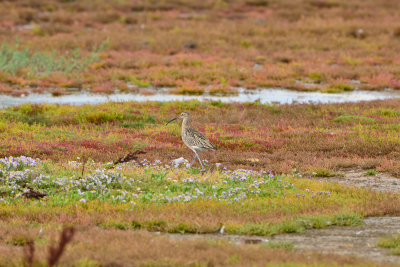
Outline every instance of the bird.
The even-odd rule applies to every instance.
[[[216,151],[217,149],[207,138],[204,134],[194,128],[190,127],[191,118],[189,112],[182,112],[181,114],[167,122],[166,126],[173,121],[177,119],[183,119],[182,124],[181,135],[183,143],[190,149],[194,152],[195,156],[192,163],[190,165],[190,169],[195,162],[197,158],[204,172],[205,169],[197,152],[207,150],[212,150]]]

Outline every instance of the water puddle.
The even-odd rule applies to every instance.
[[[108,102],[139,101],[137,102],[150,101],[175,101],[196,100],[203,101],[207,100],[227,102],[227,103],[236,102],[250,102],[259,101],[263,104],[268,103],[291,104],[296,103],[321,103],[325,104],[332,103],[355,102],[400,98],[400,91],[391,90],[377,91],[371,91],[355,90],[350,92],[338,93],[305,92],[276,88],[263,88],[252,90],[238,88],[236,95],[225,96],[211,95],[178,95],[170,94],[168,88],[162,88],[153,90],[151,94],[118,93],[106,95],[107,94],[95,94],[83,91],[79,92],[74,92],[68,95],[54,96],[50,93],[37,94],[33,93],[26,96],[21,97],[6,95],[0,95],[0,107],[5,108],[26,103],[36,103],[65,104],[75,105],[94,104]]]

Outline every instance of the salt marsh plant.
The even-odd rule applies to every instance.
[[[5,30],[0,32],[0,41],[20,40],[22,47],[30,47],[36,51],[35,61],[22,50],[11,46],[7,50],[21,61],[26,61],[29,67],[25,68],[13,60],[8,65],[0,80],[4,85],[11,81],[21,83],[21,79],[26,79],[25,84],[35,84],[48,89],[54,85],[61,86],[70,75],[66,72],[82,71],[88,64],[93,71],[83,71],[79,77],[80,85],[99,88],[110,81],[121,81],[143,86],[152,85],[179,88],[180,93],[199,94],[209,86],[225,87],[236,86],[251,88],[262,87],[284,87],[299,90],[319,90],[327,92],[341,92],[357,88],[368,89],[400,88],[397,48],[400,40],[398,36],[399,2],[395,0],[379,1],[355,0],[351,2],[340,0],[331,5],[329,1],[249,1],[245,0],[223,1],[204,1],[200,4],[192,1],[100,1],[88,0],[83,4],[78,1],[59,1],[56,11],[52,0],[44,0],[38,5],[16,1],[0,2],[0,24]],[[93,44],[98,44],[110,37],[110,45],[98,61],[90,65]],[[40,75],[52,70],[60,71],[56,77]],[[72,52],[76,47],[80,47],[80,56],[74,56]],[[10,77],[9,71],[16,73],[17,77]],[[111,92],[107,89],[96,92]],[[189,87],[187,81],[193,82]]]
[[[2,176],[0,180],[0,214],[5,221],[17,217],[23,222],[32,216],[40,218],[40,223],[58,223],[68,212],[76,215],[63,222],[74,224],[81,222],[98,225],[106,228],[129,229],[143,228],[151,231],[205,233],[217,232],[223,224],[227,233],[258,235],[272,235],[282,233],[300,232],[312,228],[322,228],[332,225],[359,225],[361,216],[378,214],[385,207],[387,214],[397,214],[399,198],[389,194],[383,195],[360,189],[354,189],[335,184],[326,184],[285,175],[275,175],[268,171],[232,170],[223,169],[205,174],[191,172],[186,161],[178,165],[157,160],[153,162],[144,159],[121,164],[114,168],[109,168],[114,164],[87,161],[84,176],[81,172],[82,163],[78,160],[65,163],[56,163],[31,159],[26,157],[1,159],[7,163],[2,166]],[[41,198],[30,198],[30,191],[41,192]],[[17,169],[8,166],[22,166]],[[202,216],[206,209],[208,216]]]
[[[41,51],[29,49],[28,47],[21,47],[17,40],[13,46],[3,42],[0,46],[0,69],[3,73],[7,73],[14,76],[16,75],[29,77],[34,76],[45,76],[55,72],[59,72],[67,74],[74,73],[79,73],[87,69],[88,66],[99,59],[99,53],[103,51],[108,43],[108,41],[104,42],[98,47],[94,47],[91,53],[86,56],[81,55],[79,47],[63,55],[55,51]]]
[[[390,253],[391,254],[396,255],[400,255],[400,236],[397,232],[397,234],[393,234],[385,237],[380,240],[377,244],[378,247],[388,248]]]
[[[0,157],[26,155],[34,158],[51,159],[58,162],[73,160],[84,152],[94,160],[100,162],[112,161],[138,148],[145,148],[148,160],[160,159],[159,154],[169,161],[182,155],[188,159],[190,152],[186,151],[180,140],[178,125],[164,126],[171,114],[189,111],[196,121],[194,126],[207,135],[212,143],[222,150],[211,157],[212,165],[221,161],[232,170],[240,168],[259,170],[264,166],[276,173],[288,173],[295,169],[320,176],[332,176],[341,172],[341,168],[364,166],[365,170],[388,171],[397,176],[399,172],[398,157],[400,140],[398,134],[400,122],[398,100],[391,100],[357,104],[309,105],[228,104],[217,102],[201,102],[197,101],[162,103],[107,103],[98,105],[72,106],[42,105],[26,104],[0,111],[0,138],[5,145],[0,147]],[[224,120],[224,124],[216,123]]]

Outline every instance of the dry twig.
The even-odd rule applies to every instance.
[[[137,151],[130,152],[126,155],[124,156],[119,158],[118,160],[114,161],[114,165],[121,163],[130,162],[128,161],[136,160],[138,159],[137,155],[142,154],[143,154],[147,153],[141,150],[135,150]]]
[[[48,266],[51,267],[56,265],[61,257],[64,251],[66,246],[72,239],[75,232],[75,229],[72,227],[67,227],[62,230],[59,243],[58,246],[51,246],[49,247],[48,260]]]
[[[35,248],[34,241],[30,240],[24,244],[24,266],[28,267],[32,267],[34,262],[34,258]]]

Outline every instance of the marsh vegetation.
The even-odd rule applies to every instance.
[[[16,94],[21,91],[51,91],[55,88],[81,88],[96,92],[132,91],[126,84],[142,87],[153,85],[157,87],[176,87],[176,93],[187,94],[200,94],[205,92],[231,95],[230,86],[249,88],[266,87],[280,87],[306,91],[341,92],[350,91],[356,88],[379,90],[385,88],[400,89],[398,48],[400,44],[398,2],[394,0],[382,1],[303,1],[299,0],[263,1],[232,0],[228,1],[107,1],[1,1],[0,6],[0,40],[1,92]]]
[[[400,216],[400,206],[397,179],[400,175],[400,103],[398,99],[390,99],[350,103],[272,103],[260,100],[237,103],[229,103],[215,99],[207,101],[156,101],[70,105],[28,103],[10,104],[0,110],[0,266],[210,266],[376,266],[388,264],[371,258],[315,252],[300,246],[294,238],[318,230],[363,228],[368,216]],[[77,93],[89,94],[139,93],[145,96],[155,95],[160,87],[170,88],[170,93],[181,96],[240,97],[237,88],[250,89],[276,87],[328,95],[332,100],[337,93],[345,93],[353,98],[362,90],[394,92],[399,88],[399,1],[229,0],[190,1],[186,0],[128,1],[21,0],[17,1],[0,1],[0,93],[15,97],[44,93],[56,97]],[[190,112],[194,127],[204,133],[219,150],[202,154],[207,171],[189,167],[186,159],[192,159],[192,153],[182,145],[179,125],[164,125],[173,116],[184,111]],[[387,235],[366,239],[374,248],[391,253],[389,262],[396,263],[399,252],[399,237],[384,230]],[[186,234],[208,236],[250,236],[246,244],[234,244],[224,239],[175,239],[168,236],[189,236]],[[291,234],[293,242],[279,238],[283,234]],[[267,238],[277,238],[268,244],[257,240]],[[380,185],[370,189],[372,179]]]
[[[364,168],[365,175],[372,175],[378,171],[398,175],[397,161],[399,110],[398,99],[351,104],[313,105],[226,104],[221,102],[134,102],[76,106],[27,104],[1,110],[1,145],[0,216],[7,227],[33,227],[37,229],[53,229],[65,224],[83,227],[84,231],[100,231],[118,236],[120,231],[138,232],[146,239],[150,238],[144,231],[174,233],[212,234],[217,233],[268,236],[284,233],[300,233],[313,228],[319,229],[331,226],[355,226],[361,224],[364,216],[399,215],[400,200],[397,193],[373,191],[318,181],[318,177],[339,176],[349,168]],[[186,110],[191,112],[195,126],[206,134],[219,149],[217,153],[206,152],[203,157],[209,169],[205,174],[196,168],[188,168],[187,160],[175,165],[173,160],[182,156],[190,160],[193,154],[181,143],[179,125],[165,125],[172,115]],[[8,253],[17,253],[13,248],[26,238],[17,235],[5,240]],[[114,161],[135,150],[143,151],[136,160],[115,165]],[[256,249],[282,249],[290,255],[298,252],[288,252],[289,245],[280,244]],[[316,262],[335,262],[343,260],[316,256]],[[113,258],[94,256],[98,263],[111,262]],[[173,257],[165,256],[172,261],[185,262]],[[184,240],[171,242],[204,242]]]

